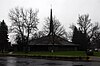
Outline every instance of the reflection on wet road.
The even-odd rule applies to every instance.
[[[77,62],[73,61],[66,61],[52,60],[38,59],[24,58],[8,57],[0,57],[0,66],[100,66],[100,62],[78,62],[76,61]]]

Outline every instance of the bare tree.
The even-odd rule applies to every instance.
[[[94,23],[96,24],[94,26],[92,22],[91,24],[91,19],[89,19],[89,15],[87,14],[79,16],[78,22],[79,28],[79,30],[83,32],[84,33],[86,33],[90,40],[95,33],[96,32],[98,31],[99,27],[98,22]]]
[[[92,47],[99,48],[100,48],[100,32],[96,32],[94,36],[92,38],[92,42],[91,40],[92,46]]]
[[[98,23],[97,23],[94,25],[91,23],[91,19],[89,19],[89,15],[87,14],[79,16],[78,23],[77,23],[79,25],[79,31],[81,31],[84,34],[85,37],[84,40],[86,40],[86,42],[84,41],[86,44],[91,44],[92,37],[95,35],[95,33],[98,31],[99,28]],[[86,39],[87,39],[87,40]]]
[[[99,29],[99,25],[98,22],[94,24],[92,23],[91,23],[91,19],[90,19],[88,14],[84,14],[84,15],[79,15],[79,17],[78,17],[78,23],[77,23],[78,25],[76,26],[74,25],[73,24],[70,27],[72,29],[72,35],[71,35],[71,38],[73,43],[73,39],[75,39],[76,42],[75,43],[80,44],[80,48],[81,50],[86,50],[87,48],[90,48],[92,46],[94,39],[93,39],[96,33],[97,34]],[[77,32],[75,33],[75,31]],[[78,40],[77,38],[79,38]],[[75,27],[77,27],[75,28]],[[77,30],[76,29],[77,28]],[[82,46],[82,45],[84,45]],[[76,39],[77,39],[77,40]]]
[[[78,23],[77,24],[79,25],[79,29],[84,33],[88,33],[88,32],[92,25],[91,20],[90,18],[89,20],[89,15],[88,14],[86,15],[87,14],[79,16]]]
[[[99,43],[100,45],[100,40],[99,42],[100,38],[100,30],[99,23],[97,21],[92,27],[91,31],[89,35],[90,35],[89,40],[90,38],[90,43],[92,48],[94,48],[97,47],[95,48],[100,47]]]
[[[37,39],[42,37],[46,35],[42,32],[44,31],[39,31],[35,33],[34,34],[32,38],[33,39]]]
[[[54,33],[56,35],[62,37],[66,36],[66,32],[64,28],[59,21],[59,20],[54,17],[53,16],[53,21]],[[45,24],[43,28],[43,33],[46,35],[48,35],[50,30],[50,18],[49,17],[45,19]]]
[[[30,8],[30,9],[19,8],[17,7],[15,8],[11,10],[10,9],[9,16],[9,17],[12,23],[11,28],[10,27],[11,32],[15,33],[20,36],[22,43],[24,43],[25,41],[24,40],[26,35],[26,43],[27,45],[29,40],[30,35],[34,33],[37,29],[38,20],[39,20],[37,16],[38,12],[38,10],[34,11],[33,9]]]

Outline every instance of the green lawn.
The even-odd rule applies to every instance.
[[[82,57],[87,56],[85,52],[86,51],[57,51],[52,53],[50,52],[27,52],[29,53],[21,52],[13,52],[12,56],[13,55],[22,55],[35,56],[62,56],[67,57],[65,56],[69,57],[67,56],[71,57],[69,56],[73,57],[82,56],[84,56]],[[94,56],[100,57],[100,52],[94,52]],[[6,53],[2,53],[4,54],[8,54],[8,52]],[[2,54],[1,52],[0,54]]]
[[[35,56],[33,55],[39,56],[86,56],[85,52],[83,51],[60,51],[58,52],[52,52],[54,53],[48,52],[27,52],[29,53],[21,52],[14,52],[14,54],[26,55],[30,55],[33,56],[31,55]]]
[[[96,56],[100,57],[100,52],[94,52],[94,56]]]

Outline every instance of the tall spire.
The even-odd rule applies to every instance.
[[[53,35],[54,31],[53,30],[53,24],[52,13],[52,7],[50,10],[50,30],[49,35]]]

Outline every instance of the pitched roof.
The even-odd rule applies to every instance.
[[[30,41],[29,44],[30,45],[53,45],[51,41],[52,40],[51,37],[53,36],[49,35],[51,36],[46,36],[36,39]],[[77,45],[72,43],[67,40],[55,35],[54,38],[54,45],[64,45],[73,46],[77,46]]]

